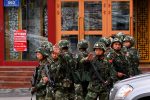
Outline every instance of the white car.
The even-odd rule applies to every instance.
[[[141,74],[127,79],[120,81],[115,84],[113,85],[115,86],[111,89],[109,97],[109,100],[150,100],[150,73],[144,73],[146,74]]]

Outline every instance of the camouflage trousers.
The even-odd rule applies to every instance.
[[[88,92],[85,98],[85,100],[97,100],[95,99],[99,98],[99,100],[108,100],[108,97],[109,93],[107,92],[106,91],[100,83],[96,82],[90,82],[88,88]]]
[[[100,93],[97,93],[92,91],[88,91],[87,96],[86,94],[85,100],[95,100],[99,98],[99,100],[108,100],[108,93],[104,92]]]
[[[57,89],[55,92],[55,97],[54,95],[55,99],[56,100],[74,100],[74,93],[63,89]]]
[[[54,100],[54,92],[51,87],[46,87],[46,93],[45,100]]]
[[[36,100],[45,100],[45,96],[40,96],[36,95]]]
[[[84,100],[83,93],[83,89],[81,84],[74,84],[75,92],[75,99],[73,100]]]
[[[45,89],[42,89],[36,92],[36,100],[45,100],[46,94],[46,93]]]

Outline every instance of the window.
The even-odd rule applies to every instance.
[[[130,11],[129,13],[130,9],[130,3],[129,2],[121,1],[123,2],[119,1],[121,2],[116,1],[112,2],[112,30],[129,30],[129,25]]]
[[[8,61],[34,61],[36,58],[35,53],[36,47],[37,49],[42,41],[46,41],[48,38],[48,24],[47,5],[47,0],[20,0],[20,4],[19,7],[5,7],[4,10],[5,34],[5,60]],[[17,30],[26,30],[27,34],[27,51],[20,52],[14,51],[14,31]]]

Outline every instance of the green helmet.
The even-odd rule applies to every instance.
[[[106,49],[106,45],[102,42],[96,42],[94,45],[93,49],[95,50],[97,48],[101,49],[105,51]]]
[[[117,37],[115,38],[119,38],[122,42],[123,41],[126,35],[122,32],[118,32],[115,36]]]
[[[60,40],[58,44],[59,46],[59,48],[69,47],[70,45],[69,41],[67,40]]]
[[[100,38],[98,41],[103,43],[108,47],[109,46],[111,42],[108,38],[104,37]]]
[[[78,42],[78,46],[79,50],[80,48],[84,48],[87,49],[88,47],[88,41],[84,40],[80,40],[82,41]]]
[[[135,42],[134,38],[131,36],[127,35],[124,39],[123,42],[128,41],[131,43],[131,46],[134,46]]]
[[[111,43],[111,47],[112,47],[114,43],[119,42],[121,45],[122,47],[122,40],[121,42],[120,38],[114,38]]]
[[[42,42],[40,47],[45,49],[46,50],[48,54],[52,52],[53,50],[53,46],[51,42],[47,41],[44,41]]]
[[[47,57],[48,55],[47,51],[43,48],[40,47],[36,49],[36,53],[41,53],[42,55]]]

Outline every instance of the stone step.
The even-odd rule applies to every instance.
[[[34,66],[0,66],[0,89],[7,89],[22,88],[30,88],[31,86],[31,82],[30,84],[31,77],[35,68]]]
[[[34,71],[34,67],[0,67],[0,71]]]
[[[14,81],[27,82],[31,80],[31,76],[8,76],[10,77],[6,76],[0,76],[0,82],[3,82],[7,81],[5,82],[10,81],[8,82]]]
[[[32,76],[33,72],[34,71],[0,71],[0,76]]]

